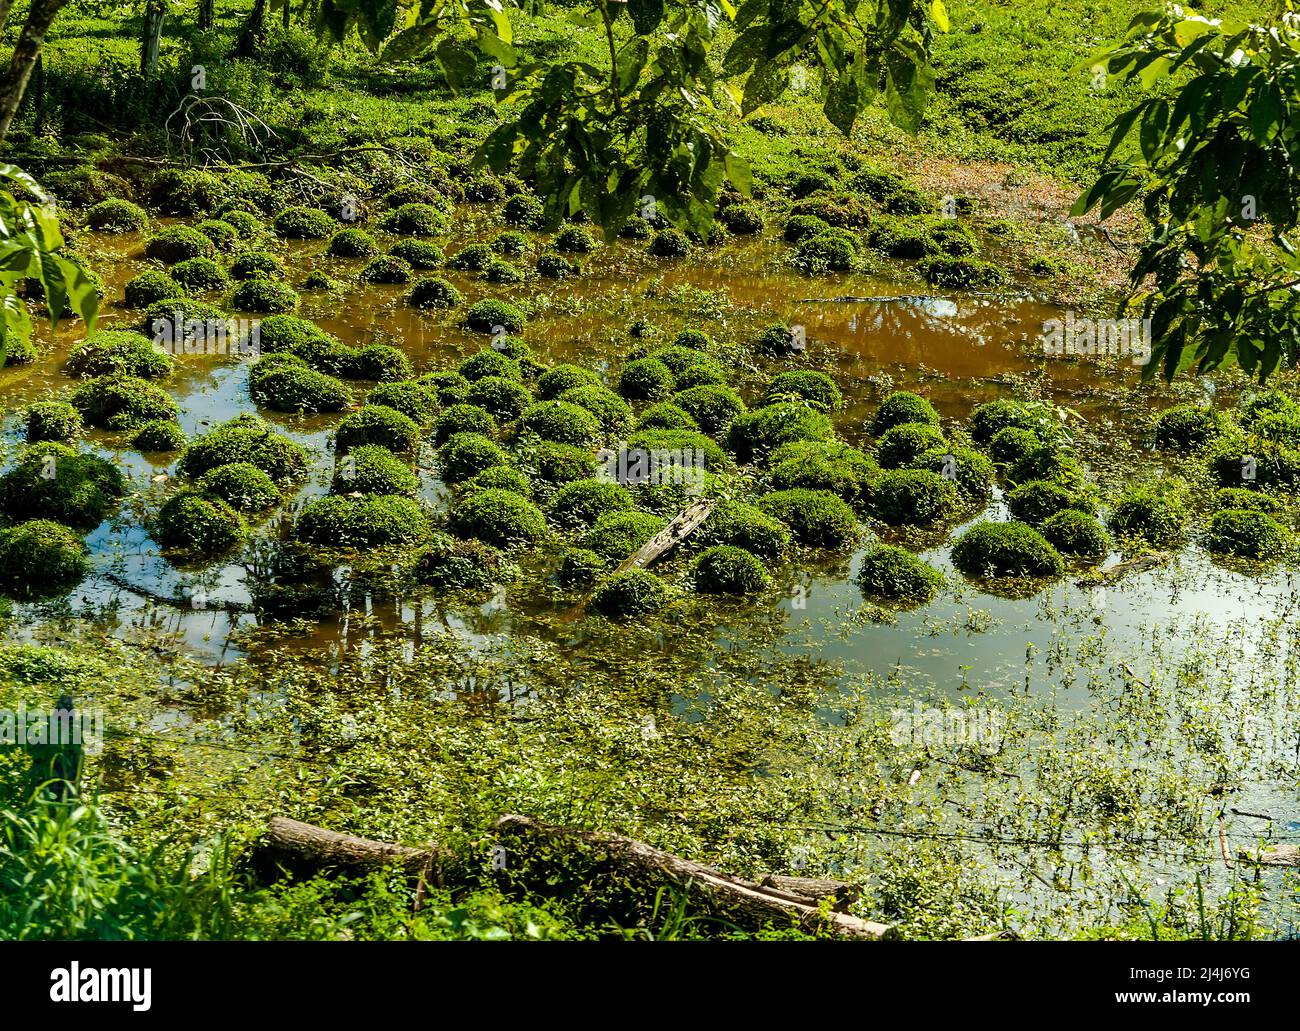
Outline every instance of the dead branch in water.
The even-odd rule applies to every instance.
[[[506,815],[493,824],[494,852],[504,869],[510,865],[514,845],[559,845],[565,853],[586,851],[618,877],[652,886],[674,885],[706,899],[711,909],[750,929],[774,924],[793,924],[810,931],[824,929],[839,937],[850,939],[879,939],[898,935],[889,925],[862,919],[842,911],[857,897],[855,885],[827,879],[767,875],[756,881],[733,876],[618,834],[579,830],[546,824],[521,815]],[[394,864],[423,882],[455,855],[439,845],[421,849],[342,834],[280,816],[270,819],[257,851],[262,859],[361,871]],[[543,858],[532,867],[525,866],[525,877],[535,876],[542,888],[551,872]]]
[[[1133,573],[1146,571],[1162,566],[1173,559],[1173,553],[1158,551],[1145,553],[1120,562],[1111,567],[1086,574],[1076,579],[1076,586],[1083,587],[1108,586]]]
[[[645,568],[681,543],[703,524],[711,513],[716,503],[714,499],[702,498],[691,503],[632,555],[623,561],[617,568],[616,572],[622,572],[630,569]]]

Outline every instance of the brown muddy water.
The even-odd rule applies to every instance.
[[[528,302],[534,308],[525,335],[540,360],[575,362],[609,375],[632,344],[625,330],[640,315],[669,332],[695,325],[719,339],[742,340],[776,319],[807,327],[806,364],[833,374],[847,398],[836,427],[851,443],[864,441],[863,423],[888,389],[913,388],[929,397],[945,419],[964,421],[975,404],[1026,387],[1069,410],[1068,422],[1102,487],[1116,490],[1128,477],[1178,465],[1148,450],[1149,414],[1164,403],[1125,360],[1047,358],[1038,342],[1045,320],[1063,316],[1062,307],[1022,289],[991,296],[927,290],[900,268],[876,275],[804,277],[787,268],[779,241],[741,241],[681,261],[651,258],[639,243],[618,242],[589,257],[587,274],[575,280],[500,286],[448,271],[468,303],[487,295]],[[786,625],[782,648],[804,650],[882,678],[901,677],[940,696],[977,688],[992,692],[1069,693],[1070,673],[1047,659],[1065,636],[1099,635],[1110,650],[1140,654],[1156,629],[1187,621],[1201,628],[1183,643],[1280,616],[1295,604],[1297,579],[1289,566],[1243,571],[1218,565],[1193,543],[1169,566],[1132,576],[1115,588],[1084,590],[1067,578],[1026,598],[995,597],[965,582],[952,568],[946,552],[967,523],[938,534],[885,537],[908,544],[949,575],[949,586],[932,604],[884,621],[870,617],[851,578],[862,553],[796,560],[774,571],[781,588],[770,598],[713,607],[719,635],[742,640],[751,620]],[[87,444],[119,464],[139,493],[87,537],[96,571],[57,605],[17,605],[15,624],[36,637],[45,623],[73,613],[123,637],[149,637],[219,665],[257,646],[253,614],[159,604],[148,595],[183,598],[201,587],[211,601],[250,602],[237,554],[199,568],[178,569],[159,553],[141,518],[162,500],[173,468],[126,449],[123,435],[91,431]],[[523,582],[484,601],[432,594],[410,598],[360,598],[355,608],[277,636],[274,647],[333,650],[357,646],[378,627],[414,640],[451,632],[480,647],[508,647],[512,635],[539,635],[581,651],[588,626],[556,618],[573,604],[546,581],[547,559],[532,566]],[[403,304],[406,288],[355,284],[362,261],[324,257],[324,242],[291,244],[283,252],[295,283],[314,268],[351,284],[342,296],[304,292],[300,313],[350,343],[391,342],[410,354],[418,373],[448,367],[482,347],[485,338],[454,326],[454,315],[431,317]],[[169,388],[182,406],[181,425],[191,436],[254,406],[247,393],[248,363],[234,358],[185,356]],[[66,326],[44,336],[45,352],[35,365],[0,370],[4,442],[10,457],[21,440],[21,408],[46,393],[71,386],[60,365],[81,330]],[[292,502],[257,528],[257,536],[275,539],[304,500],[327,492],[333,464],[327,440],[338,416],[294,417],[260,413],[316,456],[314,473]],[[101,327],[130,328],[139,314],[116,306],[124,283],[144,267],[141,236],[93,236],[85,249],[108,286]],[[482,209],[468,209],[447,253],[503,227]],[[775,370],[761,363],[736,369],[736,384],[750,401]],[[427,456],[420,462],[423,496],[443,510],[448,497]],[[997,491],[985,517],[1007,518]]]

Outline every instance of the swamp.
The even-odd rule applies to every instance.
[[[411,3],[22,0],[1,7],[9,67],[0,98],[0,399],[0,939],[296,939],[335,940],[1284,939],[1300,934],[1300,265],[1291,238],[1300,219],[1300,37],[1291,0],[1148,11],[1106,2],[677,0]]]

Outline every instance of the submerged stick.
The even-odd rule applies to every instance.
[[[1145,553],[1120,562],[1111,567],[1086,574],[1076,579],[1076,586],[1083,587],[1108,586],[1133,573],[1146,571],[1164,565],[1173,559],[1173,553],[1158,551]]]
[[[102,571],[99,575],[107,582],[120,589],[165,606],[197,612],[206,611],[217,611],[239,614],[252,614],[258,610],[248,603],[209,597],[205,598],[202,604],[197,604],[193,597],[180,597],[164,594],[142,585],[137,584],[118,574]]]
[[[1262,866],[1291,867],[1300,867],[1300,846],[1288,844],[1280,844],[1264,848],[1256,854],[1252,854],[1246,850],[1239,850],[1238,857],[1243,861]]]
[[[840,912],[823,910],[809,901],[807,896],[798,896],[778,888],[732,876],[618,834],[577,830],[545,824],[520,815],[508,815],[498,819],[493,828],[498,836],[520,836],[545,839],[595,848],[606,862],[624,876],[631,874],[649,882],[670,882],[704,896],[712,906],[734,919],[759,927],[774,922],[792,921],[807,930],[827,928],[837,936],[854,939],[878,939],[898,933],[888,925],[869,921]]]

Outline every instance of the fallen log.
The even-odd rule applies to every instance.
[[[951,301],[953,298],[937,295],[843,295],[834,297],[812,297],[799,299],[797,303],[865,303],[869,302],[888,303],[923,304],[941,301]],[[963,291],[962,297],[971,297],[1019,298],[1025,296],[1023,292],[989,291]]]
[[[577,830],[544,824],[521,815],[502,816],[492,827],[499,838],[524,837],[584,845],[598,851],[622,876],[633,875],[651,883],[668,881],[706,898],[711,907],[731,918],[753,926],[790,921],[807,930],[825,928],[842,937],[860,939],[879,939],[894,934],[892,927],[832,910],[825,912],[801,896],[724,873],[618,834]]]
[[[275,816],[268,823],[258,849],[268,858],[285,858],[302,861],[309,865],[344,868],[358,871],[385,866],[394,865],[417,875],[430,865],[430,861],[451,855],[439,849],[421,849],[339,833],[288,818]]]
[[[1252,853],[1244,849],[1239,851],[1238,857],[1244,862],[1260,866],[1291,867],[1300,867],[1300,846],[1288,844],[1281,844],[1264,848],[1257,853]]]
[[[678,545],[702,525],[713,511],[716,501],[710,498],[701,498],[690,503],[662,529],[617,567],[616,573],[636,568],[645,568]]]
[[[599,866],[610,866],[620,879],[636,879],[650,886],[673,884],[701,897],[712,909],[747,927],[792,923],[809,931],[824,929],[843,939],[876,939],[898,937],[890,925],[865,920],[842,911],[857,895],[855,886],[829,879],[766,875],[757,882],[735,877],[618,834],[578,830],[545,824],[520,815],[506,815],[494,823],[493,867],[502,871],[529,868],[518,863],[520,847],[534,842],[560,846],[567,852],[592,851]],[[279,816],[270,819],[258,847],[259,860],[310,866],[333,866],[356,870],[395,865],[424,881],[431,869],[440,868],[457,857],[439,846],[422,849],[342,834]],[[538,864],[537,875],[541,884],[547,876],[545,864]]]
[[[632,569],[643,569],[674,548],[698,529],[710,517],[717,499],[701,498],[690,503],[662,529],[617,567],[614,573],[620,573]],[[585,615],[589,595],[562,615],[561,620],[566,623],[575,621]]]
[[[1170,552],[1148,552],[1123,561],[1111,567],[1081,576],[1075,580],[1077,586],[1087,588],[1112,585],[1124,577],[1133,573],[1145,571],[1164,565],[1174,557]]]
[[[861,897],[861,886],[830,879],[795,877],[767,873],[759,882],[760,887],[771,888],[802,899],[812,905],[819,905],[823,899],[830,899],[833,911],[848,912],[850,905]]]

